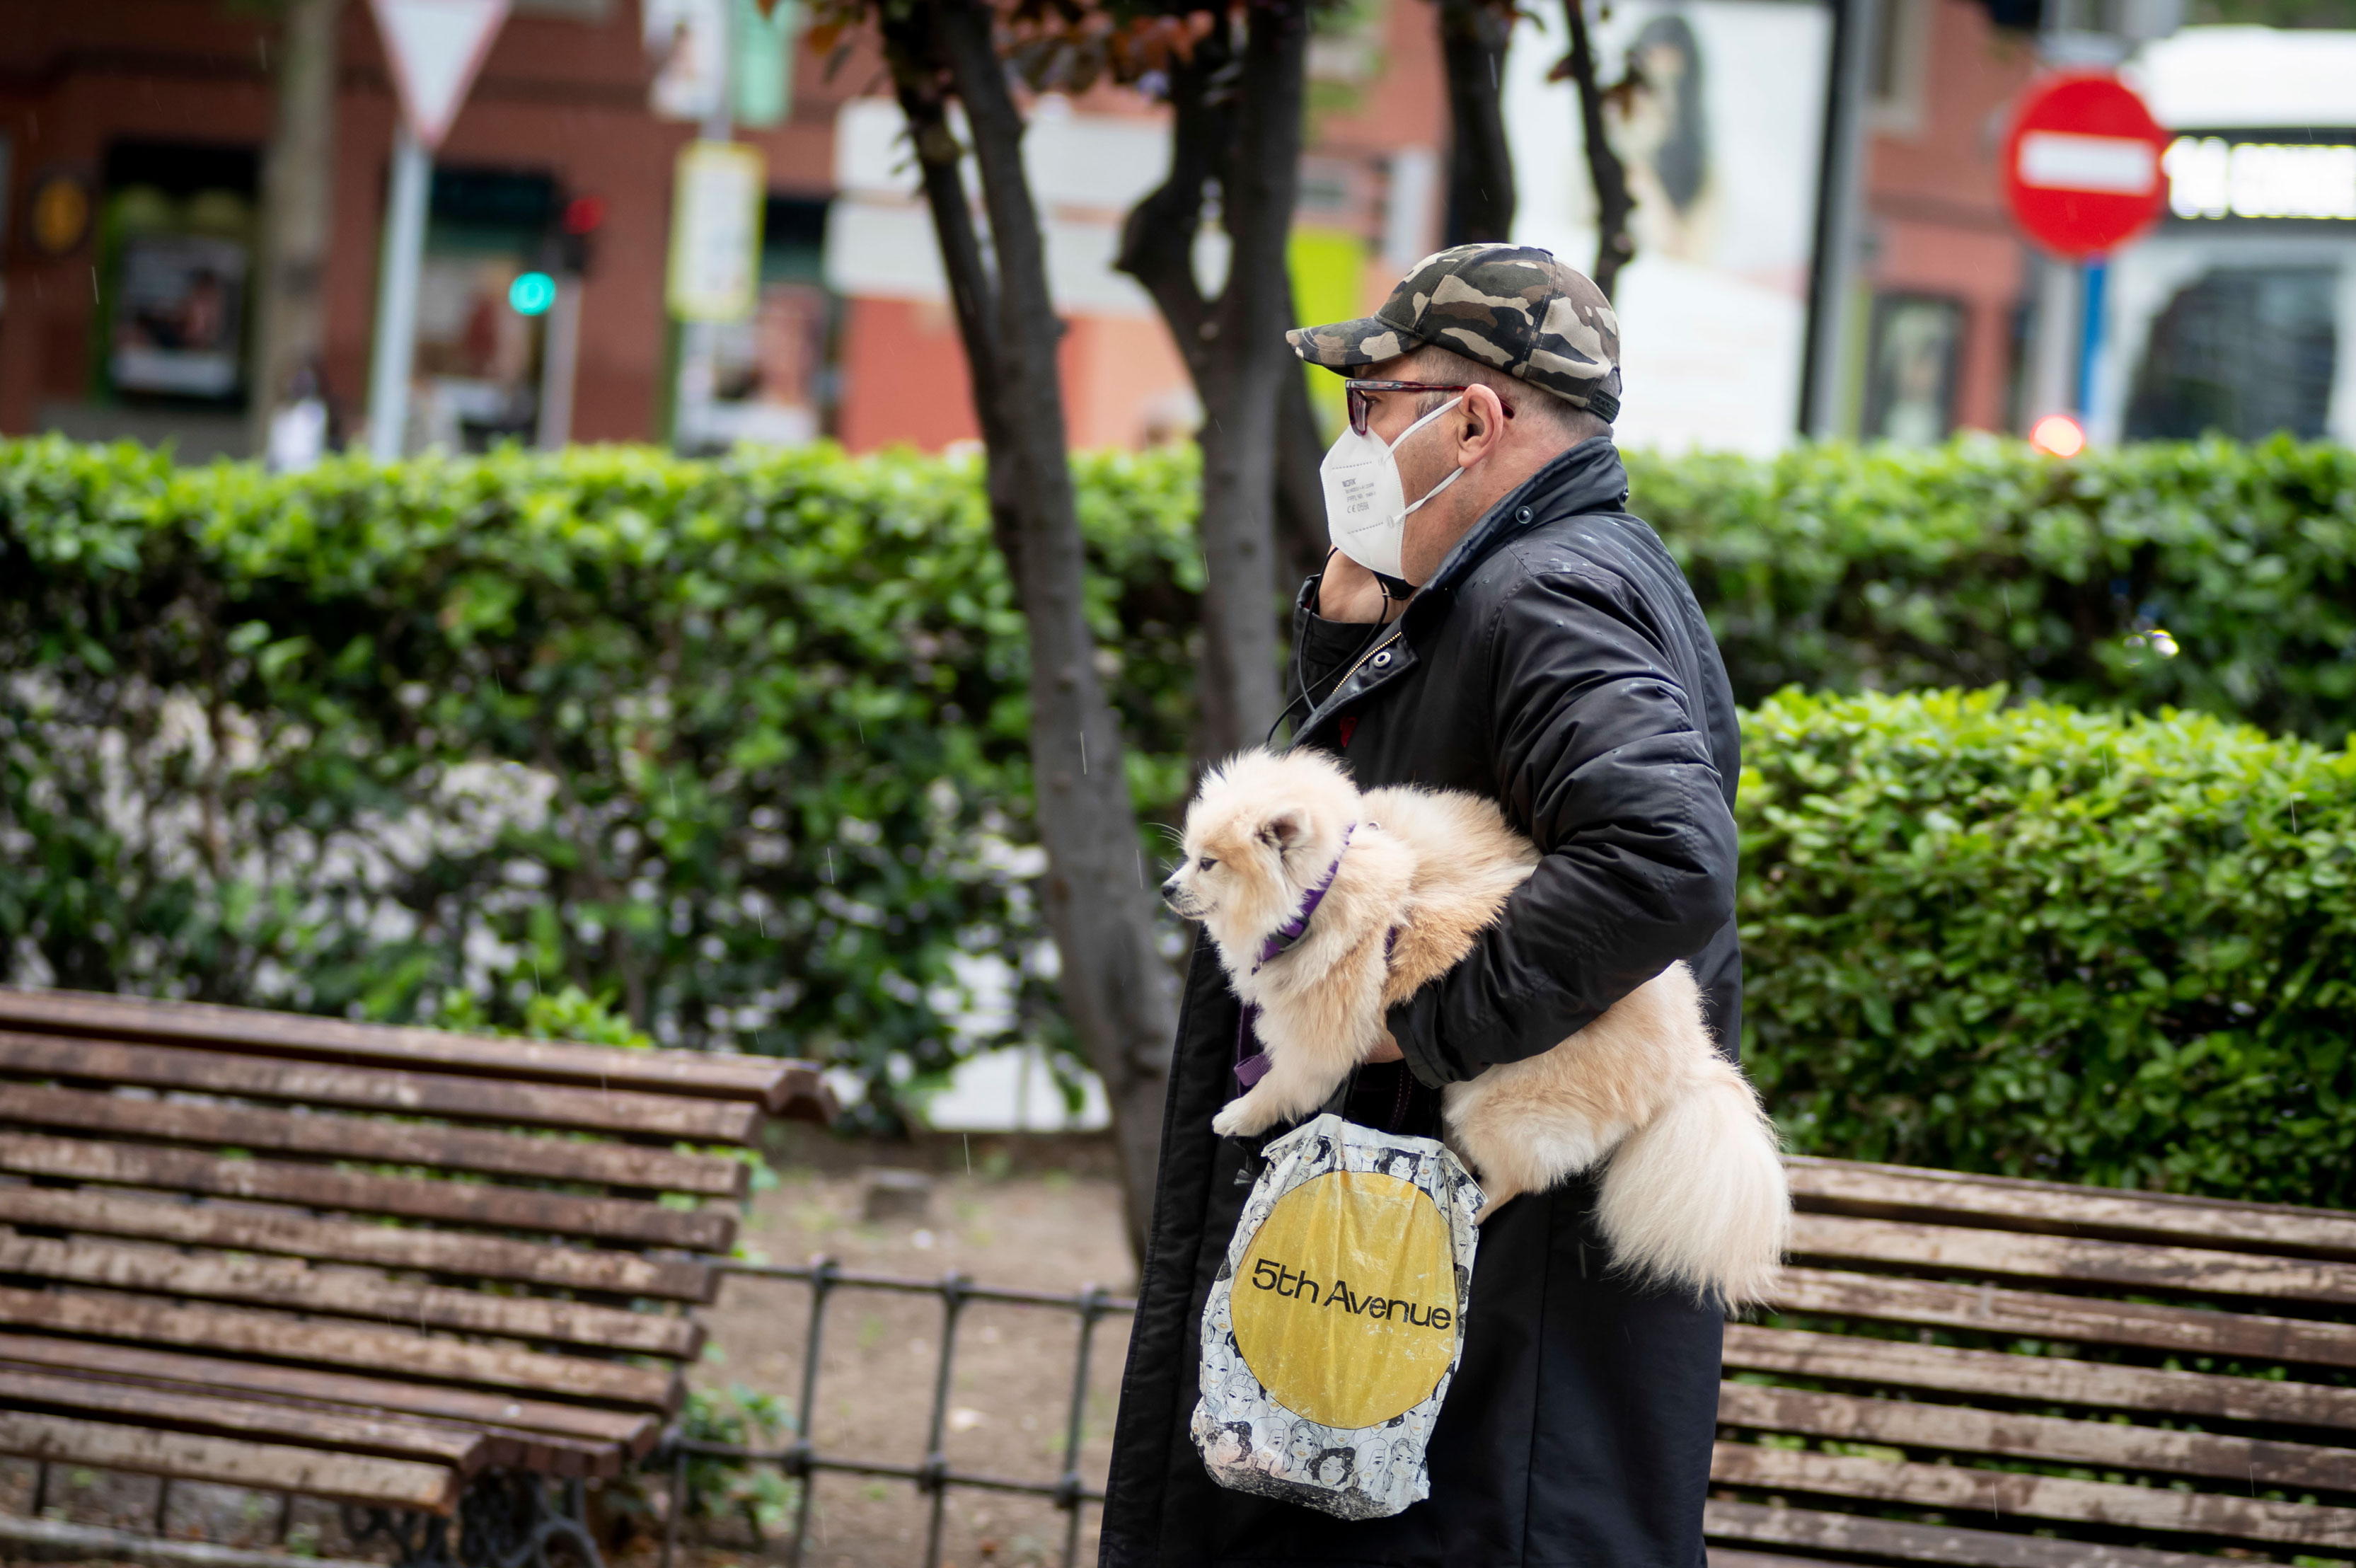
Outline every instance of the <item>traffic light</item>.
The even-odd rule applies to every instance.
[[[556,301],[557,288],[554,279],[546,272],[531,271],[519,274],[510,286],[509,296],[510,306],[522,316],[534,317],[545,314]]]

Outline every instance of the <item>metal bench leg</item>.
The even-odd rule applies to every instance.
[[[455,1551],[448,1520],[394,1510],[345,1508],[343,1517],[346,1532],[355,1543],[382,1537],[395,1546],[394,1568],[552,1568],[551,1546],[558,1546],[555,1557],[570,1559],[570,1568],[604,1568],[602,1556],[586,1525],[584,1487],[577,1478],[559,1483],[559,1498],[552,1501],[547,1481],[529,1473],[492,1472],[477,1477],[459,1501]]]
[[[448,1520],[410,1511],[344,1505],[339,1512],[345,1534],[355,1546],[380,1537],[391,1542],[395,1549],[394,1568],[458,1568],[458,1561],[450,1551]]]
[[[531,1474],[509,1472],[483,1475],[460,1500],[457,1568],[550,1568],[552,1545],[558,1546],[557,1557],[572,1557],[581,1568],[604,1568],[602,1556],[586,1525],[584,1487],[577,1478],[558,1483],[558,1498],[551,1500],[548,1482]]]

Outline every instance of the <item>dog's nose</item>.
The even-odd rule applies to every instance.
[[[1175,897],[1180,886],[1174,874],[1161,884],[1160,890],[1162,897],[1165,900]]]

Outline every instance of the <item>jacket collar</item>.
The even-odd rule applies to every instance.
[[[1504,542],[1530,529],[1559,517],[1621,510],[1630,497],[1626,470],[1612,439],[1596,435],[1562,453],[1498,502],[1454,546],[1415,602],[1444,594]]]
[[[1623,510],[1629,495],[1626,470],[1612,440],[1599,435],[1558,456],[1490,510],[1451,551],[1430,583],[1409,603],[1404,614],[1295,729],[1292,745],[1312,735],[1336,712],[1414,667],[1418,660],[1411,634],[1444,614],[1450,591],[1472,574],[1484,558],[1513,538],[1558,518]],[[1295,613],[1313,610],[1315,577],[1305,583]]]

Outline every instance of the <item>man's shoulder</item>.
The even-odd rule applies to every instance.
[[[1644,521],[1622,511],[1589,511],[1541,521],[1504,543],[1469,574],[1459,592],[1468,604],[1498,606],[1522,596],[1545,596],[1564,591],[1602,593],[1614,602],[1652,599],[1684,578],[1658,536]]]

